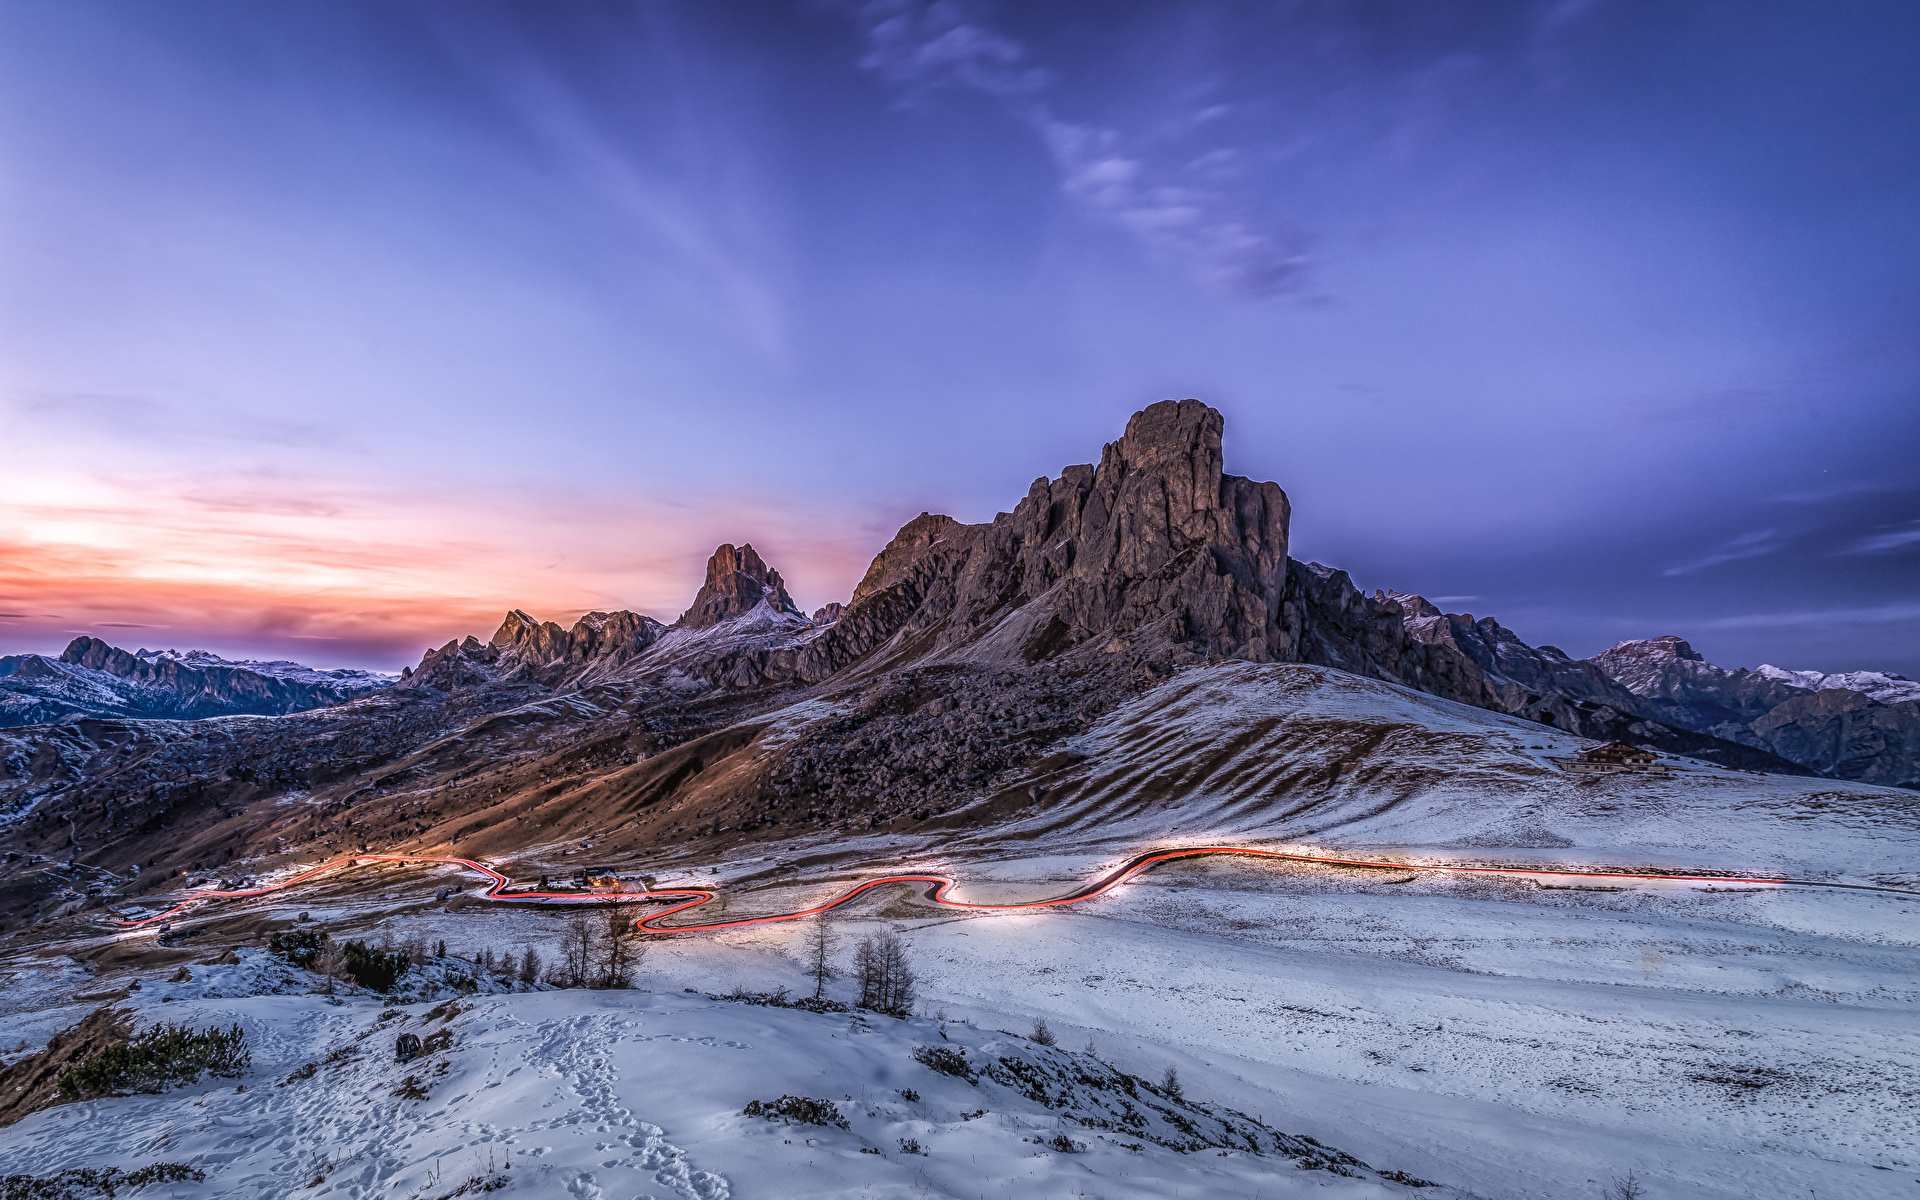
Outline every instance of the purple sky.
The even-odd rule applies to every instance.
[[[1723,665],[1920,670],[1920,6],[1898,3],[1084,3],[418,3],[21,0],[0,11],[0,652],[58,649],[74,635],[392,668],[519,605],[548,618],[625,605],[668,620],[689,602],[713,543],[753,541],[809,607],[842,598],[895,526],[926,508],[982,521],[1067,463],[1092,461],[1133,409],[1160,397],[1198,396],[1226,412],[1229,470],[1281,482],[1294,500],[1294,551],[1586,655],[1622,638],[1679,633]]]

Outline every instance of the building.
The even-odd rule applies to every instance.
[[[1665,773],[1669,768],[1659,761],[1656,752],[1620,742],[1613,742],[1587,750],[1576,759],[1555,759],[1562,769],[1571,773]]]

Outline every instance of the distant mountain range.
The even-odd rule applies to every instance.
[[[1833,777],[1920,789],[1920,683],[1898,675],[1867,671],[1838,674],[1785,670],[1765,664],[1756,669],[1726,669],[1708,662],[1680,637],[1666,636],[1649,640],[1622,642],[1591,659],[1661,719],[1715,736],[1764,749]]]
[[[393,675],[354,669],[320,670],[289,661],[230,661],[204,650],[123,650],[85,635],[74,640],[58,658],[34,654],[0,657],[0,728],[51,723],[85,717],[190,719],[234,715],[281,715],[336,703],[393,684]]]

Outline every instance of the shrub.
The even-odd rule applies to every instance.
[[[921,1046],[912,1051],[912,1057],[918,1062],[939,1073],[964,1079],[971,1083],[975,1078],[975,1073],[971,1065],[961,1053],[945,1046]]]
[[[0,1200],[77,1200],[94,1195],[117,1196],[120,1190],[136,1190],[157,1182],[205,1181],[205,1171],[199,1168],[175,1163],[155,1163],[131,1172],[123,1172],[116,1168],[72,1168],[47,1177],[18,1174],[0,1177]]]
[[[221,1077],[237,1077],[252,1065],[243,1030],[236,1024],[227,1030],[195,1031],[183,1025],[160,1025],[130,1042],[104,1050],[62,1073],[57,1084],[60,1097],[66,1101],[133,1092],[157,1093],[169,1086],[193,1083],[203,1071]]]
[[[410,967],[411,960],[405,951],[385,951],[373,948],[359,941],[347,942],[343,952],[343,972],[360,986],[379,993],[390,991],[398,977]]]
[[[912,1103],[918,1103],[921,1097],[919,1093],[914,1089],[908,1088],[898,1089],[898,1093],[905,1102]]]
[[[915,1155],[924,1155],[928,1153],[916,1138],[903,1138],[898,1140],[902,1154]]]
[[[318,930],[290,930],[272,934],[268,943],[270,952],[284,957],[292,966],[303,969],[312,969],[324,951],[326,935]]]
[[[1030,1039],[1034,1043],[1041,1046],[1054,1046],[1057,1040],[1044,1018],[1035,1021]]]
[[[751,1101],[743,1111],[743,1115],[787,1122],[849,1128],[848,1123],[833,1103],[825,1100],[784,1095],[775,1101]]]
[[[1076,1142],[1064,1135],[1057,1135],[1045,1144],[1059,1153],[1082,1153],[1086,1148],[1085,1144]]]

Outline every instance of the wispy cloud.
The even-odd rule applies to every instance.
[[[1742,535],[1731,540],[1715,551],[1699,559],[1666,569],[1662,574],[1669,577],[1690,574],[1729,562],[1766,556],[1775,553],[1784,547],[1785,543],[1772,528]]]
[[[429,19],[448,53],[505,100],[522,126],[540,141],[556,162],[606,207],[622,216],[649,251],[642,261],[657,284],[664,281],[650,250],[665,248],[684,268],[673,275],[675,302],[778,362],[789,353],[789,333],[779,277],[780,237],[765,200],[776,192],[758,173],[741,134],[746,108],[730,103],[730,87],[714,85],[721,68],[673,22],[667,6],[641,6],[627,11],[611,10],[600,36],[618,47],[631,65],[604,78],[543,57],[530,31],[466,7],[435,8]]]
[[[1050,74],[1033,65],[1024,46],[980,23],[972,5],[952,0],[870,0],[856,8],[867,42],[867,52],[859,64],[905,92],[919,93],[943,87],[964,87],[997,97],[1030,96],[1050,83]]]
[[[1920,520],[1916,520],[1906,528],[1861,539],[1843,553],[1856,555],[1881,553],[1920,543]]]
[[[1304,236],[1277,221],[1256,218],[1254,198],[1234,188],[1236,149],[1223,146],[1198,155],[1185,146],[1157,154],[1116,128],[1062,118],[1046,100],[1054,77],[1020,42],[989,26],[977,5],[960,0],[867,0],[852,7],[867,41],[861,65],[913,99],[939,89],[969,90],[995,99],[1043,141],[1056,166],[1062,191],[1091,214],[1129,233],[1156,257],[1177,264],[1226,294],[1252,298],[1272,296],[1301,284],[1309,266]],[[1222,105],[1198,108],[1184,124],[1197,129],[1227,110]]]
[[[1766,629],[1811,628],[1828,630],[1842,626],[1875,625],[1920,621],[1920,603],[1896,603],[1869,608],[1841,608],[1757,614],[1712,619],[1701,623],[1706,627],[1716,629]]]

